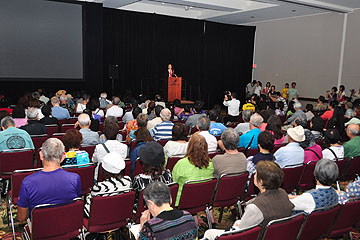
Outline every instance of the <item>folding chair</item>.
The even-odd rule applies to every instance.
[[[90,161],[91,160],[95,149],[96,145],[92,145],[90,146],[82,146],[81,145],[80,150],[83,150],[87,152],[89,156]]]
[[[61,130],[59,126],[55,124],[50,124],[52,125],[46,125],[46,131],[48,136],[51,137],[52,137],[53,134],[56,133],[60,132]]]
[[[131,165],[132,163],[130,159],[125,159],[125,175],[127,176],[131,176],[129,177],[133,178],[137,175],[141,173],[143,173],[143,166],[141,165],[141,161],[139,160],[140,159],[136,160],[135,164],[135,168],[132,175],[131,174]]]
[[[40,149],[43,143],[48,139],[48,135],[47,134],[44,134],[40,135],[31,135],[31,138],[33,142],[35,149],[34,148],[35,152],[37,152],[39,148]]]
[[[158,140],[157,142],[162,146],[164,147],[165,145],[169,140]]]
[[[282,169],[284,173],[284,177],[282,185],[282,188],[288,193],[289,193],[293,192],[296,188],[299,181],[304,168],[304,164],[297,164],[295,165],[288,165],[286,166]]]
[[[59,119],[58,121],[60,125],[69,124],[69,120],[67,119]]]
[[[278,149],[284,146],[286,146],[286,144],[275,144],[271,152],[274,154]]]
[[[94,233],[105,232],[119,229],[119,228],[127,225],[128,221],[132,215],[132,211],[135,198],[135,191],[131,191],[126,193],[118,192],[118,195],[108,196],[104,196],[98,195],[93,197],[90,208],[90,213],[89,218],[83,218],[83,224],[87,231]],[[111,193],[114,194],[115,192]]]
[[[299,232],[303,223],[304,223],[305,215],[304,213],[299,213],[295,215],[294,215],[284,218],[273,220],[268,223],[266,227],[263,231],[261,240],[273,240],[271,239],[281,240],[296,239]]]
[[[248,157],[253,156],[259,153],[259,150],[257,149],[253,149],[249,148],[246,153],[247,158]]]
[[[349,159],[342,178],[341,180],[346,181],[352,180],[355,179],[356,176],[360,174],[360,156],[356,156]]]
[[[62,124],[61,127],[61,133],[66,133],[66,131],[70,129],[74,129],[75,125],[76,124]]]
[[[216,238],[216,240],[237,240],[241,239],[246,240],[257,240],[259,235],[260,235],[262,228],[259,226],[254,226],[236,231],[228,231],[223,233]]]
[[[336,219],[329,233],[328,237],[331,238],[335,238],[344,237],[345,234],[349,234],[350,239],[354,239],[352,237],[352,228],[355,224],[359,222],[360,218],[359,214],[360,210],[360,198],[353,198],[355,199],[350,199],[344,203],[341,207]]]
[[[209,152],[208,155],[210,159],[214,158],[216,155],[220,154],[220,152]]]
[[[121,121],[119,121],[118,124],[120,130],[124,129],[125,123]]]
[[[166,168],[170,170],[171,171],[172,171],[176,163],[181,159],[183,158],[181,157],[170,157],[169,159],[168,157]]]
[[[5,150],[1,152],[0,153],[0,177],[3,179],[10,179],[13,171],[21,169],[32,169],[34,165],[33,164],[33,154],[34,154],[32,149],[11,149],[9,150]]]
[[[55,133],[50,137],[56,138],[62,141],[63,142],[64,137],[65,133]]]
[[[178,191],[179,187],[180,186],[176,183],[174,182],[169,184],[168,185],[168,186],[170,189],[172,201],[171,206],[174,207],[175,207],[175,204]]]
[[[83,235],[81,231],[82,227],[83,211],[83,202],[79,197],[72,202],[68,204],[47,204],[39,205],[34,208],[31,213],[31,231],[28,225],[25,226],[24,233],[25,239],[69,239],[74,238],[80,235],[81,239],[83,239]]]
[[[342,159],[337,159],[335,163],[337,164],[339,171],[339,173],[338,178],[336,182],[337,186],[337,188],[340,192],[341,188],[340,190],[339,180],[340,182],[345,176],[345,171],[348,165],[349,159],[350,158],[340,158]]]
[[[183,186],[182,192],[179,203],[178,208],[180,210],[187,210],[190,214],[194,215],[200,211],[206,211],[207,215],[209,215],[209,211],[208,207],[212,200],[212,197],[217,181],[215,178],[207,178],[209,179],[194,180],[185,182]],[[208,219],[209,228],[211,228],[211,222],[209,218]]]
[[[95,164],[93,163],[87,163],[89,164],[71,165],[67,165],[63,166],[63,169],[67,171],[75,173],[79,175],[81,180],[82,190],[82,195],[84,195],[90,192],[91,187],[94,185],[94,180]]]
[[[337,204],[335,205],[317,209],[315,210],[307,216],[305,222],[302,227],[298,236],[298,240],[316,240],[320,239],[323,235],[327,235],[329,233],[332,223],[333,223],[340,208],[341,207]]]
[[[67,123],[72,124],[74,124],[79,120],[75,117],[71,117],[68,121]]]
[[[213,196],[213,200],[211,204],[212,207],[221,207],[221,209],[219,217],[218,222],[221,222],[224,207],[234,205],[235,203],[238,205],[240,217],[242,215],[241,206],[240,206],[242,198],[244,197],[244,193],[249,175],[249,173],[247,172],[242,174],[236,175],[235,174],[229,175],[222,175],[217,182],[217,184]]]
[[[311,189],[315,187],[315,178],[313,173],[316,165],[317,161],[309,161],[304,167],[303,171],[300,178],[299,182],[297,186],[297,190],[307,190]]]

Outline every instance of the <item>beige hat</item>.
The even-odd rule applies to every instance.
[[[125,167],[125,163],[124,159],[117,153],[115,152],[110,152],[105,155],[102,162],[102,168],[106,170],[107,172],[115,174],[119,174]]]
[[[296,126],[298,127],[290,128],[287,130],[287,134],[295,141],[297,142],[301,142],[305,140],[304,128],[301,126]]]
[[[360,125],[360,119],[359,119],[355,117],[354,116],[351,120],[345,123],[345,127],[346,127],[351,124],[355,124]]]

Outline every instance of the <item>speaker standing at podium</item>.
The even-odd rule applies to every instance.
[[[175,73],[174,69],[173,69],[171,64],[168,64],[167,78],[168,77],[177,77]]]

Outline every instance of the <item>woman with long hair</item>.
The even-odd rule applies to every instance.
[[[284,140],[284,136],[281,129],[282,124],[280,119],[278,116],[274,115],[273,115],[268,118],[267,123],[266,130],[270,131],[274,136],[275,139],[274,144],[282,144]]]

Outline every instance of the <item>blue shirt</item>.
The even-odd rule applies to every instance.
[[[240,139],[238,147],[245,147],[245,149],[249,145],[252,138],[253,138],[253,140],[250,147],[251,149],[255,149],[258,148],[258,136],[261,132],[262,131],[258,128],[255,128],[240,136]],[[254,139],[253,137],[254,135]]]
[[[170,121],[164,121],[158,124],[157,124],[153,130],[154,139],[155,141],[162,140],[171,140],[172,138],[172,129],[174,124]]]
[[[226,128],[226,126],[221,123],[215,122],[211,122],[210,125],[209,133],[214,136],[220,136],[222,133]]]
[[[23,180],[21,185],[20,192],[17,204],[21,207],[29,209],[29,214],[31,217],[31,212],[34,207],[41,204],[56,204],[69,202],[73,199],[81,195],[81,185],[80,176],[74,173],[68,172],[60,168],[56,170],[49,172],[39,171],[27,177]]]
[[[20,149],[27,148],[34,149],[34,146],[32,140],[30,136],[25,130],[19,129],[15,127],[8,127],[8,128],[0,132],[0,151],[11,149]]]
[[[70,117],[69,111],[66,109],[59,106],[56,106],[52,108],[52,116],[58,119],[58,120],[63,119],[69,119]]]
[[[282,168],[287,165],[291,165],[300,164],[304,162],[304,151],[302,147],[300,147],[299,143],[295,142],[290,142],[292,143],[289,143],[285,146],[280,148],[276,151],[274,155],[276,159],[275,162]]]

